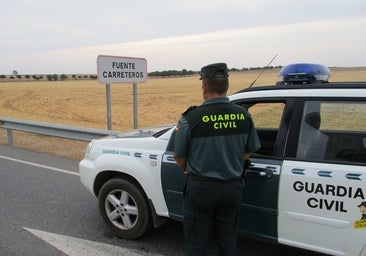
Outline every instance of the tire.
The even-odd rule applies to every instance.
[[[151,216],[149,206],[145,195],[138,187],[129,181],[120,178],[107,181],[102,187],[99,194],[99,209],[104,220],[107,225],[112,231],[115,234],[119,237],[125,239],[135,239],[141,237],[151,226]]]

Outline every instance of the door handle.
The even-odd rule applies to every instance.
[[[269,179],[273,177],[273,171],[271,169],[265,168],[255,167],[251,167],[246,170],[245,171],[245,175],[257,175],[261,177],[265,177]]]

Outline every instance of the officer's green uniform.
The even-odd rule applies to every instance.
[[[228,180],[240,177],[242,174],[244,152],[254,152],[259,148],[260,144],[250,116],[243,107],[230,103],[228,97],[223,97],[207,100],[200,106],[185,113],[179,121],[177,127],[177,132],[175,140],[175,148],[174,152],[176,157],[183,157],[187,158],[187,168],[190,173],[202,176],[216,178],[222,180]],[[234,157],[240,154],[240,158]]]
[[[185,249],[186,255],[205,255],[206,245],[213,224],[218,237],[219,251],[220,255],[236,255],[236,242],[237,238],[236,229],[239,208],[242,196],[242,185],[241,178],[243,171],[243,154],[253,152],[259,149],[260,143],[251,118],[248,112],[242,107],[229,102],[227,97],[208,99],[200,106],[187,110],[177,124],[175,139],[174,153],[177,158],[186,158],[186,163],[189,174],[184,203],[184,217]]]

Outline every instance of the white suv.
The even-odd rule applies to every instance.
[[[247,108],[252,115],[262,144],[261,149],[251,157],[252,166],[246,171],[238,234],[242,236],[293,246],[333,255],[366,255],[366,83],[327,83],[316,85],[279,85],[255,87],[243,90],[230,96],[230,100]],[[131,239],[139,237],[152,226],[157,227],[168,218],[183,220],[182,204],[183,200],[182,189],[187,179],[174,160],[171,146],[168,143],[175,127],[171,126],[153,131],[136,131],[92,141],[89,145],[84,159],[80,163],[80,173],[81,181],[89,191],[99,198],[99,207],[104,220],[114,233],[123,238]]]

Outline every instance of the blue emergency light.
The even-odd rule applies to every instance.
[[[293,64],[290,64],[282,68],[278,74],[280,81],[276,83],[280,85],[303,84],[315,84],[328,83],[328,80],[331,74],[329,68],[323,65],[318,64],[304,63],[297,63]]]

